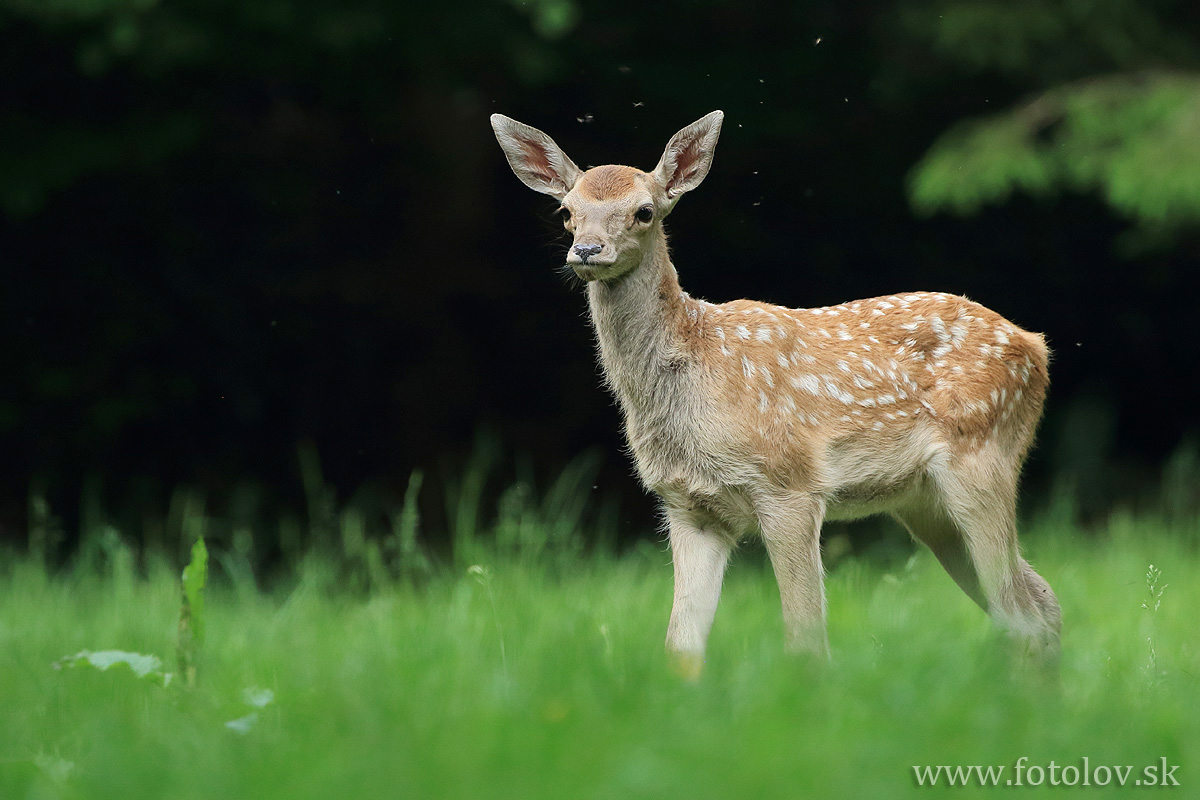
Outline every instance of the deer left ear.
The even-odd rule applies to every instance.
[[[697,187],[709,172],[724,116],[720,110],[712,112],[676,133],[669,142],[659,163],[652,174],[672,202],[684,193]]]

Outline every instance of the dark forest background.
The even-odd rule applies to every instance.
[[[483,439],[494,443],[498,488],[516,459],[546,482],[582,453],[599,453],[596,494],[619,503],[622,534],[634,538],[653,529],[652,504],[638,489],[621,448],[618,414],[599,383],[582,295],[558,275],[565,246],[551,201],[527,190],[511,174],[486,121],[497,110],[549,132],[581,166],[614,162],[652,168],[671,133],[717,107],[728,114],[712,173],[669,220],[674,259],[691,294],[718,301],[744,296],[804,307],[918,288],[962,293],[1047,336],[1055,354],[1047,418],[1027,475],[1027,507],[1069,490],[1083,516],[1155,501],[1167,480],[1176,503],[1196,503],[1197,306],[1200,282],[1200,4],[1179,0],[848,0],[797,3],[569,0],[446,0],[436,3],[353,0],[0,0],[0,359],[0,540],[23,543],[34,518],[54,514],[64,553],[89,515],[102,514],[132,541],[146,537],[182,487],[192,487],[211,513],[267,520],[288,509],[309,511],[316,472],[339,505],[365,496],[384,507],[400,502],[414,468],[427,475],[421,498],[429,535],[437,531],[446,487]]]

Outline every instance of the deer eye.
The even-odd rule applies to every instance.
[[[569,209],[565,207],[560,207],[559,212],[562,219],[564,223],[570,222],[571,217],[571,213]]]
[[[650,222],[653,217],[653,207],[650,205],[645,205],[636,212],[635,217],[639,222],[646,223]]]

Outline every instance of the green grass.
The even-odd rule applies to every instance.
[[[51,577],[31,560],[10,560],[0,579],[0,798],[704,798],[895,797],[948,791],[916,785],[913,765],[1007,765],[1006,779],[1021,756],[1027,765],[1133,765],[1130,781],[1161,758],[1177,766],[1178,796],[1200,796],[1200,553],[1200,526],[1117,517],[1091,538],[1048,520],[1027,533],[1027,555],[1055,587],[1064,609],[1062,686],[1013,676],[1008,651],[984,618],[924,551],[908,559],[844,559],[832,568],[828,582],[832,664],[818,665],[784,656],[777,591],[760,554],[752,548],[733,563],[712,636],[705,676],[697,686],[674,679],[661,649],[672,588],[668,554],[648,545],[625,556],[502,557],[475,541],[474,562],[352,591],[336,589],[332,565],[312,558],[294,582],[266,594],[227,578],[213,562],[195,687],[137,678],[129,670],[55,669],[51,664],[83,649],[117,649],[156,654],[174,671],[181,593],[178,565],[154,564],[140,577],[124,556]],[[1151,563],[1161,569],[1158,611],[1145,577]],[[1089,797],[1127,792],[1111,786],[1086,790]],[[958,795],[998,790],[973,787],[949,790]],[[243,733],[225,724],[242,718]]]

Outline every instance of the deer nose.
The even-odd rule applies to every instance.
[[[596,244],[577,244],[573,246],[573,250],[581,259],[585,264],[590,257],[599,253],[602,249],[602,245]]]

